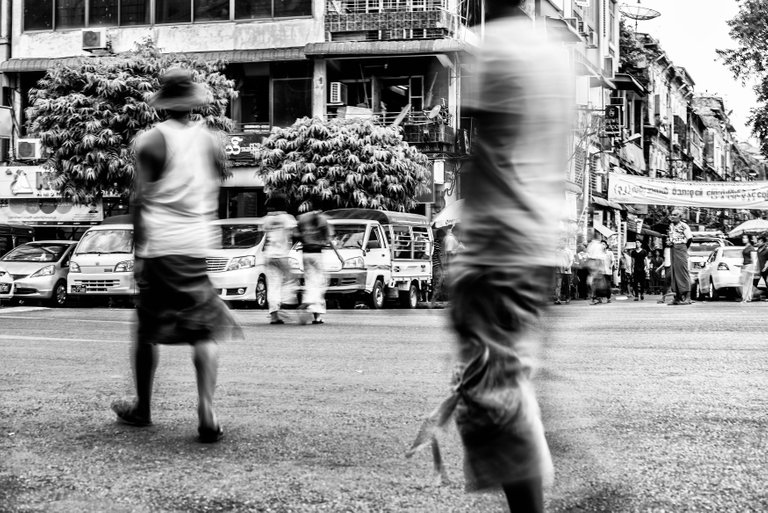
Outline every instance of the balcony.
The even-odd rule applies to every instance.
[[[346,42],[351,41],[389,41],[427,39],[440,39],[454,37],[458,31],[459,17],[447,8],[448,0],[328,0],[325,18],[325,29],[330,41]]]

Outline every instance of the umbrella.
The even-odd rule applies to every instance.
[[[463,200],[458,200],[449,204],[433,219],[432,223],[435,228],[440,228],[459,223],[461,219],[461,211],[463,204]]]
[[[737,237],[746,234],[757,234],[768,231],[768,220],[760,219],[752,219],[739,225],[728,233],[728,237]]]

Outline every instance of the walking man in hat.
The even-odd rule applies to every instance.
[[[207,103],[207,93],[203,86],[194,82],[190,71],[174,67],[161,76],[161,89],[150,99],[150,104],[169,118],[138,137],[135,143],[137,166],[134,201],[131,208],[134,221],[135,273],[139,293],[137,307],[138,327],[131,355],[137,395],[136,401],[117,401],[111,406],[121,422],[141,427],[151,425],[151,398],[155,371],[158,361],[157,344],[191,345],[197,380],[198,398],[198,441],[205,443],[217,442],[224,433],[213,408],[213,396],[217,380],[218,343],[230,336],[235,324],[227,308],[217,295],[207,276],[205,256],[221,242],[211,223],[216,216],[220,183],[225,173],[223,149],[214,134],[201,123],[191,120],[190,111]]]

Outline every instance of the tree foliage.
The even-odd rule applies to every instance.
[[[233,82],[220,73],[224,62],[209,62],[177,55],[163,55],[150,39],[136,44],[135,50],[123,54],[100,57],[83,57],[75,65],[60,65],[51,69],[29,94],[30,106],[26,111],[31,133],[41,138],[42,144],[48,155],[46,165],[56,173],[55,186],[63,197],[79,203],[89,201],[105,194],[127,196],[130,192],[135,171],[132,144],[135,136],[160,120],[160,114],[146,102],[159,87],[159,78],[169,67],[178,66],[192,70],[195,81],[206,84],[211,100],[208,105],[193,112],[193,119],[203,120],[211,129],[231,131],[232,123],[224,114],[227,103],[234,94]]]
[[[416,205],[416,196],[427,192],[427,157],[404,141],[397,128],[376,126],[371,121],[351,120],[339,120],[323,121],[319,119],[302,118],[289,128],[276,128],[260,147],[257,157],[259,168],[257,172],[263,176],[267,196],[280,193],[286,197],[292,209],[299,212],[342,207],[358,207],[396,211],[412,211]]]
[[[761,152],[768,157],[768,0],[744,0],[739,2],[739,11],[735,17],[728,21],[731,38],[737,42],[737,48],[717,50],[717,53],[736,78],[741,80],[745,84],[753,80],[758,103],[756,107],[752,109],[748,122],[752,126],[753,134],[759,137],[761,141]]]

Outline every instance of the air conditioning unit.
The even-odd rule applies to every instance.
[[[597,48],[599,45],[598,37],[598,33],[594,30],[590,28],[588,31],[586,38],[586,44],[588,48]]]
[[[679,146],[680,142],[679,141],[679,134],[673,134],[672,137],[672,142],[674,146]]]
[[[330,82],[330,96],[329,103],[339,105],[347,105],[347,85],[343,83],[339,82]]]
[[[28,138],[24,139],[16,139],[15,153],[17,160],[38,160],[42,158],[42,146],[40,138]]]
[[[91,28],[82,30],[82,50],[88,50],[107,49],[107,36],[105,28]]]

